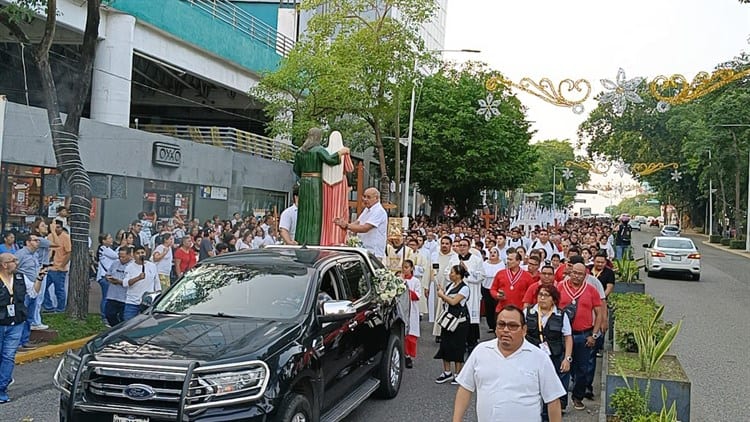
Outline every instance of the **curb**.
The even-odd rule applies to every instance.
[[[97,335],[93,335],[91,336],[59,344],[45,346],[26,352],[17,353],[15,357],[15,364],[21,364],[30,362],[39,359],[58,355],[64,353],[69,350],[80,348]]]
[[[607,397],[606,388],[606,379],[608,367],[608,356],[609,348],[605,347],[602,351],[601,374],[600,401],[599,417],[598,420],[600,422],[607,422],[607,417],[606,413],[607,409],[606,402]]]
[[[750,259],[750,253],[748,253],[743,250],[731,249],[723,247],[723,245],[719,244],[711,243],[708,241],[702,241],[701,244],[706,245],[719,250],[730,253],[735,255],[744,257]]]

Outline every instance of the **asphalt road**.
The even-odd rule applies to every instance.
[[[750,344],[750,333],[742,328],[750,319],[750,259],[734,255],[701,244],[705,237],[691,236],[698,245],[702,255],[702,277],[700,282],[690,281],[686,278],[650,278],[642,275],[646,280],[646,290],[666,306],[665,317],[670,321],[683,320],[683,327],[671,352],[677,354],[692,383],[691,413],[693,421],[750,421],[750,411],[745,403],[744,393],[750,379],[750,367],[740,360]],[[412,369],[407,369],[399,396],[392,400],[370,399],[352,413],[344,422],[392,422],[412,420],[441,422],[450,420],[456,387],[448,384],[436,385],[433,380],[441,370],[440,362],[431,358],[436,350],[428,323],[423,323],[422,330],[424,334],[419,343],[419,356]],[[14,375],[16,382],[10,389],[12,402],[0,406],[0,421],[52,422],[57,420],[58,396],[51,383],[51,378],[58,361],[54,358],[17,366]],[[565,420],[571,422],[597,421],[597,402],[585,401],[591,410],[581,411],[569,410]],[[644,250],[640,245],[649,241],[656,232],[655,228],[634,234],[636,256],[641,256]],[[476,420],[472,404],[464,420]],[[482,328],[482,340],[489,340],[491,335]]]
[[[682,329],[676,340],[670,353],[676,354],[691,380],[691,421],[750,421],[750,413],[744,395],[750,382],[750,367],[739,358],[747,352],[750,341],[750,331],[744,330],[750,320],[750,259],[701,244],[708,238],[701,236],[687,236],[693,239],[701,253],[701,280],[696,282],[680,277],[661,277],[653,278],[642,275],[646,281],[646,292],[653,295],[659,302],[665,305],[665,319],[673,321],[683,320]],[[658,233],[655,228],[634,235],[636,256],[643,256],[642,244],[647,242]]]

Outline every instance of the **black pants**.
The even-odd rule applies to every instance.
[[[479,324],[471,324],[470,322],[468,329],[466,339],[466,343],[468,350],[473,350],[477,344],[480,336],[479,329]]]
[[[105,316],[110,326],[114,327],[114,326],[118,324],[124,320],[124,312],[125,304],[126,303],[110,299],[107,299],[105,306]]]
[[[491,290],[483,287],[481,289],[482,298],[484,306],[485,316],[487,322],[488,328],[494,331],[496,326],[496,312],[497,300],[491,296]]]

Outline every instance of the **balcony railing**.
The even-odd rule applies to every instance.
[[[150,132],[210,145],[228,149],[246,152],[263,158],[291,163],[293,162],[297,147],[293,145],[284,143],[267,137],[229,127],[210,127],[196,126],[143,124],[138,126],[138,129]]]
[[[280,33],[274,28],[226,0],[182,0],[187,2],[192,6],[208,14],[214,18],[230,25],[236,30],[263,44],[276,50],[280,55],[287,56],[294,46],[295,43],[293,39]]]

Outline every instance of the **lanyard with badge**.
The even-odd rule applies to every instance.
[[[13,279],[11,279],[10,286],[10,288],[7,283],[3,280],[3,284],[6,289],[9,293],[10,299],[10,304],[6,306],[6,310],[7,316],[12,318],[16,316],[15,309],[14,299],[13,284]]]
[[[540,341],[539,348],[543,351],[549,355],[552,355],[551,350],[548,344],[544,339],[543,330],[543,326],[542,322],[543,314],[538,309],[538,316],[537,320],[538,324],[538,329]],[[553,312],[551,311],[548,317],[549,318]]]

